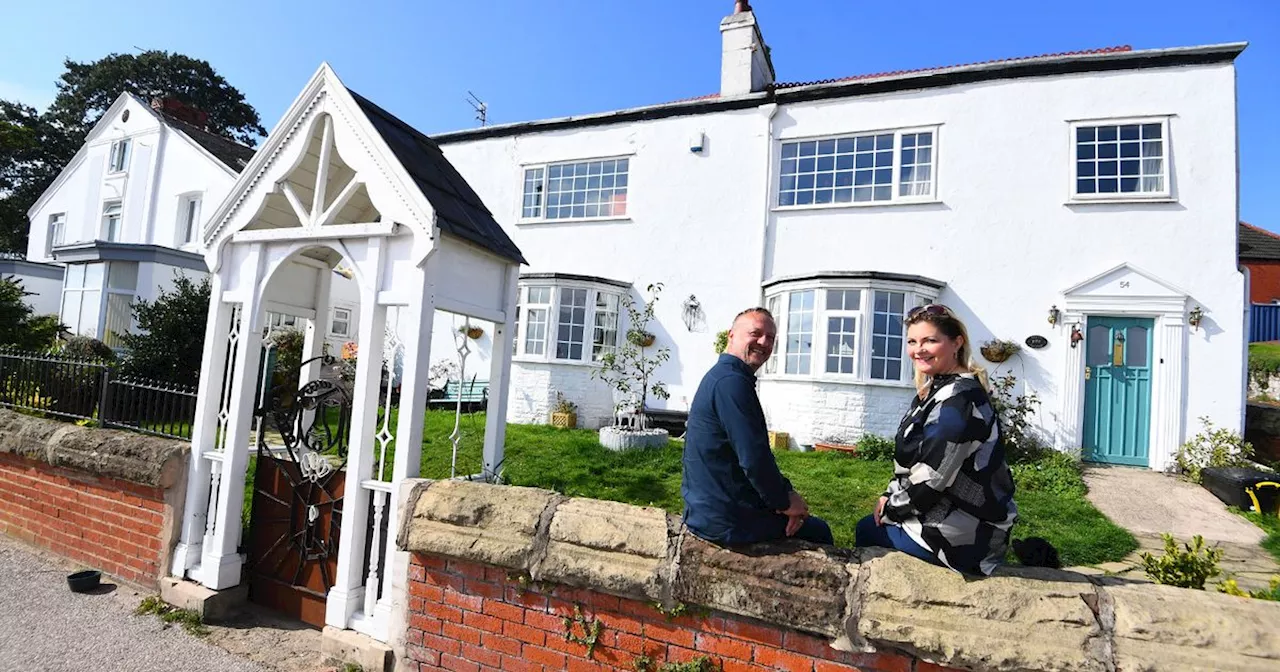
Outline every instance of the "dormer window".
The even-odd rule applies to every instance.
[[[123,172],[127,169],[130,146],[130,139],[122,139],[112,143],[109,160],[108,173],[116,173]]]

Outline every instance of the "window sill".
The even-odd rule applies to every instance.
[[[568,218],[558,219],[525,219],[517,220],[517,226],[523,226],[528,225],[532,226],[566,224],[582,224],[616,222],[626,222],[632,219],[628,214],[621,216],[597,217]]]
[[[1130,204],[1153,203],[1178,203],[1177,199],[1171,196],[1154,196],[1150,197],[1136,196],[1124,196],[1120,197],[1094,198],[1083,198],[1071,197],[1063,204],[1068,206],[1081,205],[1106,204]]]
[[[512,356],[512,362],[535,364],[560,365],[565,366],[589,368],[597,368],[601,365],[598,362],[573,360],[551,359],[543,357],[523,355]]]
[[[772,374],[760,374],[756,377],[763,382],[819,383],[842,384],[840,385],[871,387],[882,387],[909,390],[914,389],[914,383],[907,381],[892,381],[868,379],[859,379],[840,376],[818,375],[791,375],[774,373]]]
[[[851,203],[839,203],[804,205],[776,206],[772,207],[773,212],[816,211],[876,207],[895,207],[917,205],[930,205],[943,203],[940,198],[925,199],[863,202]]]

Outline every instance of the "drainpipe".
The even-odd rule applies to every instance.
[[[760,231],[760,247],[758,305],[764,306],[763,284],[767,279],[767,271],[769,251],[769,229],[771,217],[773,167],[775,163],[773,151],[774,145],[774,126],[773,122],[778,110],[778,103],[769,103],[760,107],[764,116],[765,126],[764,138],[766,151],[762,196],[762,225]]]
[[[168,133],[167,125],[162,121],[159,126],[159,135],[156,143],[153,169],[148,186],[147,211],[143,221],[143,227],[141,244],[156,244],[166,247],[174,247],[175,241],[156,241],[152,239],[156,228],[155,224],[159,195],[159,182],[161,174]]]

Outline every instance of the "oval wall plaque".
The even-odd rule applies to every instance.
[[[1038,335],[1031,335],[1025,341],[1027,346],[1034,349],[1040,349],[1045,347],[1048,345],[1048,341],[1044,336]]]

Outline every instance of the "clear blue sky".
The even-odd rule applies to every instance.
[[[214,2],[46,0],[7,3],[0,33],[0,96],[43,106],[52,98],[63,57],[86,61],[137,48],[177,51],[206,60],[245,94],[269,130],[322,60],[330,62],[345,83],[425,132],[433,133],[476,125],[465,96],[470,89],[489,104],[491,124],[611,110],[702,95],[719,89],[719,20],[732,11],[733,0],[486,0],[454,1],[221,0]],[[1242,219],[1280,232],[1280,82],[1280,0],[1076,0],[1064,2],[918,0],[909,3],[856,0],[753,0],[754,7],[781,81],[807,80],[1127,44],[1139,49],[1244,41],[1252,43],[1237,62]]]

